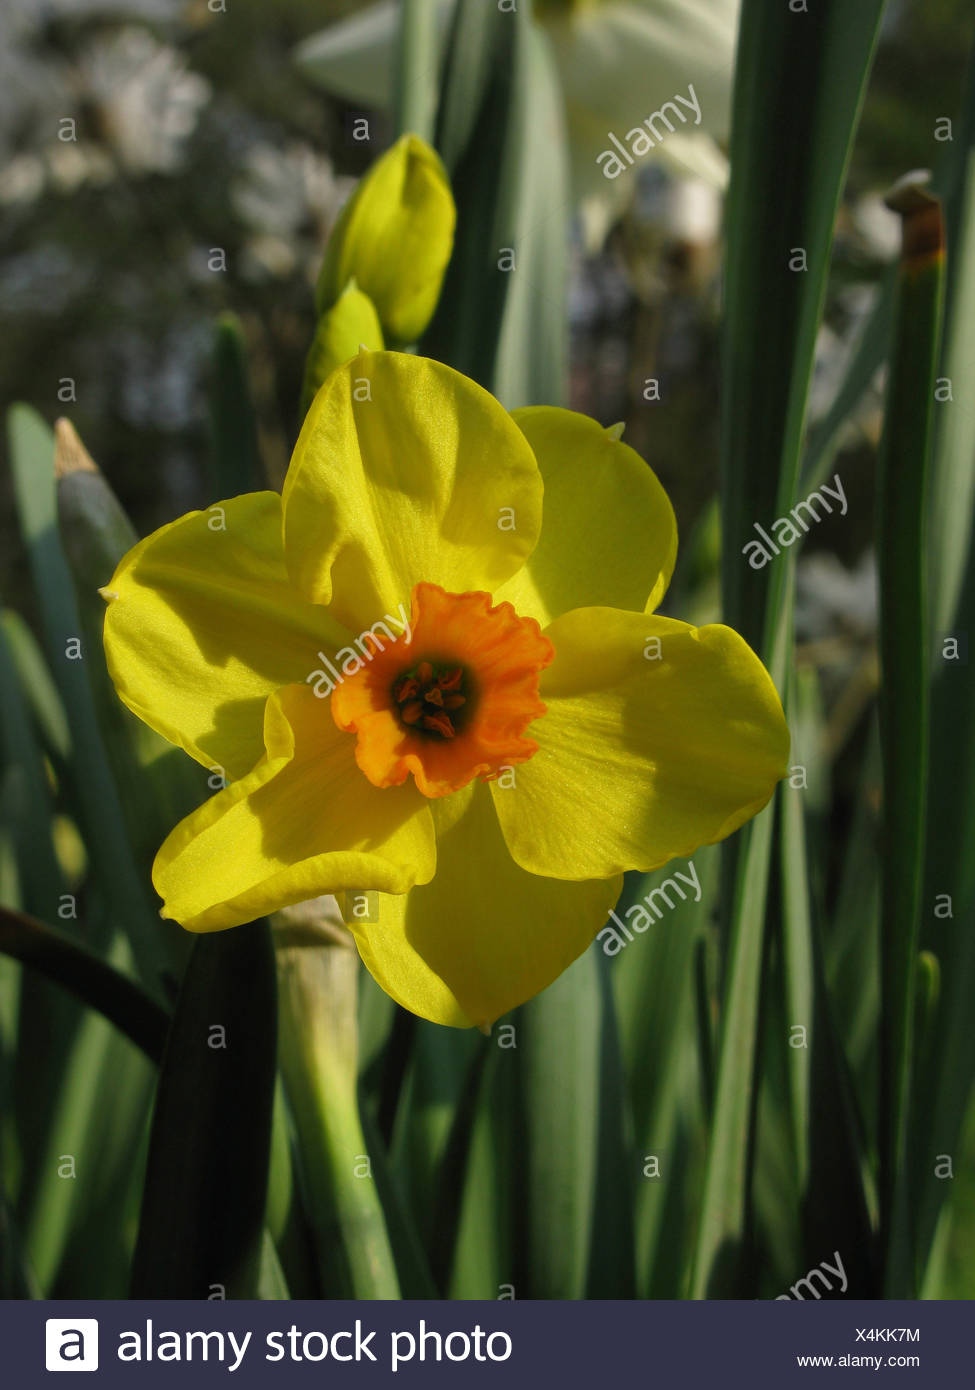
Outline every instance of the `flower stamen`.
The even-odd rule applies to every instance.
[[[464,684],[464,667],[453,665],[443,667],[427,658],[397,677],[393,684],[392,693],[397,704],[399,717],[406,726],[425,731],[440,738],[453,739],[458,731],[447,710],[457,711],[467,704],[467,695],[460,692]]]

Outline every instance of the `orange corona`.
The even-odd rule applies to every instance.
[[[410,635],[382,648],[376,642],[369,663],[335,690],[330,705],[338,728],[357,734],[356,761],[368,780],[378,787],[400,785],[411,772],[420,791],[429,798],[440,797],[465,786],[476,777],[491,781],[504,767],[528,761],[539,746],[524,735],[526,728],[546,712],[538,691],[540,673],[553,659],[555,650],[534,619],[519,617],[510,603],[495,604],[486,592],[450,593],[433,583],[420,583],[413,589]]]

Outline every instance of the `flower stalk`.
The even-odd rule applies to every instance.
[[[321,899],[277,914],[274,919],[279,979],[280,1061],[295,1126],[303,1180],[304,1197],[314,1235],[323,1296],[363,1299],[396,1299],[401,1295],[385,1222],[360,1121],[357,1092],[357,988],[358,958],[351,938],[340,924],[334,899]]]

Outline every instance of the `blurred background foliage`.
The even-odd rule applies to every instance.
[[[259,459],[271,486],[280,484],[297,431],[304,359],[314,330],[313,288],[327,235],[350,188],[396,133],[390,114],[350,106],[313,87],[295,69],[295,45],[362,5],[349,0],[229,0],[224,14],[202,0],[8,0],[0,14],[0,373],[5,401],[27,401],[48,421],[69,414],[140,534],[216,497],[250,445],[249,416],[229,445],[239,458],[228,474],[219,461],[241,361],[250,384]],[[695,856],[707,889],[701,906],[682,905],[650,948],[606,972],[592,953],[525,1013],[518,1076],[481,1040],[410,1023],[364,978],[359,1037],[364,1128],[378,1167],[377,1176],[402,1290],[490,1297],[513,1276],[520,1295],[683,1294],[716,1095],[717,1005],[726,962],[716,939],[718,855]],[[569,248],[569,404],[609,425],[625,421],[625,439],[650,463],[673,499],[683,542],[667,611],[699,623],[719,615],[721,201],[710,188],[645,164],[634,197],[595,246],[576,225]],[[874,496],[883,419],[883,373],[871,362],[831,445],[851,508],[812,529],[796,566],[794,687],[789,693],[796,758],[808,767],[809,898],[820,921],[837,1032],[860,1104],[861,1153],[877,1147],[877,836],[881,788],[875,724],[878,684]],[[975,38],[971,0],[889,0],[839,211],[809,407],[810,440],[825,423],[899,246],[899,226],[881,196],[906,170],[938,163],[935,123],[946,116],[961,130],[966,61]],[[59,1099],[15,1098],[27,1152],[74,1124],[106,1166],[79,1228],[36,1226],[62,1197],[57,1180],[10,1167],[39,1288],[119,1294],[118,1273],[134,1240],[139,1200],[129,1155],[146,1153],[150,1064],[127,1042],[26,974],[19,1026],[44,1067],[75,1059]],[[110,827],[101,846],[83,843],[74,824],[73,764],[86,739],[85,710],[64,709],[47,685],[28,628],[8,615],[3,632],[31,707],[19,698],[13,672],[0,665],[8,749],[36,724],[44,753],[30,795],[38,827],[53,816],[54,850],[38,849],[30,872],[69,891],[86,884],[90,858],[111,862]],[[738,1287],[772,1297],[833,1251],[799,1235],[802,1176],[788,1106],[785,999],[772,993],[759,1023],[768,1068],[759,1093],[754,1217],[763,1264]],[[966,1214],[936,1240],[925,1287],[950,1296],[975,1296],[970,1250],[975,1199],[975,1112],[955,1152],[953,1211]],[[0,594],[37,631],[51,621],[13,505],[12,468],[0,467]],[[299,1203],[279,1195],[280,1222],[267,1219],[294,1293],[319,1290]],[[669,1156],[666,1182],[609,1192],[623,1150],[635,1144]],[[91,895],[86,943],[126,970],[133,961],[112,930],[116,903]],[[83,1268],[86,1236],[114,1210],[115,1243],[98,1274]],[[171,1004],[186,951],[138,970],[156,983],[156,1007]],[[90,1090],[111,1067],[132,1106],[102,1111]],[[561,1045],[574,1049],[573,1089],[553,1084]],[[595,1152],[577,1127],[605,1113],[612,1118]],[[29,416],[16,416],[21,450],[42,449]],[[204,795],[191,767],[171,809]],[[143,864],[168,826],[144,825]],[[557,1155],[538,1147],[542,1133],[567,1136]],[[511,1162],[513,1137],[528,1133],[523,1166]],[[606,1025],[608,989],[614,990],[619,1027]],[[0,884],[6,880],[8,841],[0,835]],[[370,139],[355,139],[355,119],[366,114]],[[933,835],[951,808],[932,804]],[[769,978],[784,970],[775,937]],[[77,139],[58,138],[69,120]]]

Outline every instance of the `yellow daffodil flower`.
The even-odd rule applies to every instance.
[[[126,555],[106,589],[105,646],[110,673],[125,704],[150,725],[230,783],[174,829],[158,852],[153,877],[167,916],[197,933],[228,928],[296,901],[360,888],[378,891],[377,921],[350,924],[363,960],[381,986],[406,1008],[442,1024],[484,1026],[551,983],[592,941],[618,897],[624,869],[647,871],[730,834],[765,805],[785,770],[789,739],[778,696],[764,667],[740,637],[724,625],[696,628],[654,614],[675,564],[676,525],[669,501],[652,472],[630,448],[586,416],[542,406],[509,413],[482,388],[442,364],[402,353],[362,353],[327,378],[305,420],[282,493],[247,494],[165,525]]]

